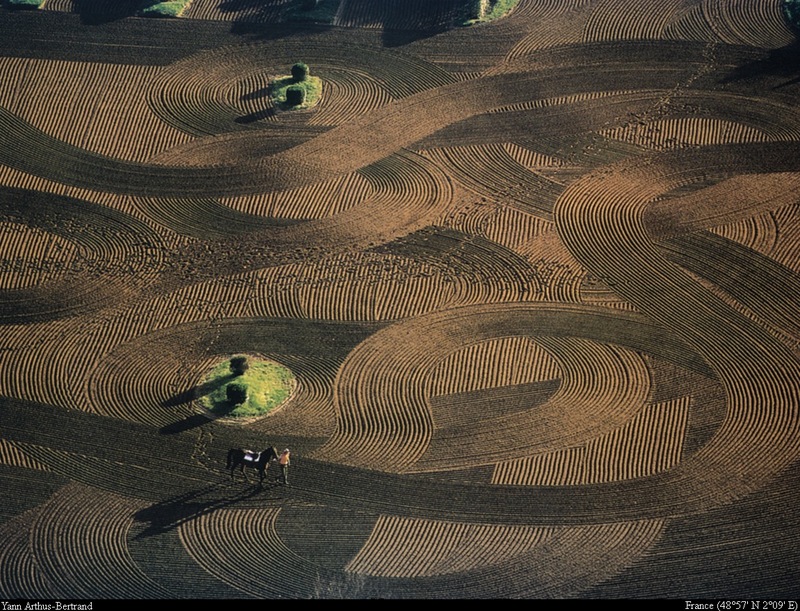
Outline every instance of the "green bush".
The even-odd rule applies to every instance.
[[[304,88],[299,86],[290,86],[286,91],[286,103],[290,106],[299,106],[303,104],[305,100],[305,95],[306,93]]]
[[[175,1],[171,1],[152,3],[148,6],[143,7],[140,12],[141,16],[154,17],[176,17],[181,14],[188,3],[188,0],[179,0]]]
[[[787,20],[791,26],[797,30],[800,30],[800,0],[784,0],[783,5],[783,9]]]
[[[10,8],[22,8],[37,9],[43,4],[44,0],[8,0],[8,4]]]
[[[242,405],[247,399],[248,388],[247,385],[239,382],[231,382],[226,388],[226,397],[230,404],[235,405]]]
[[[242,376],[249,368],[249,364],[246,356],[237,356],[230,359],[230,369],[233,374],[237,376]]]
[[[291,68],[291,74],[295,82],[299,82],[307,80],[309,73],[309,69],[307,65],[303,62],[299,62],[294,64]]]

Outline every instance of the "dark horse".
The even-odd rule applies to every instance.
[[[260,480],[262,484],[265,477],[265,473],[269,466],[269,461],[277,459],[278,454],[274,447],[270,447],[259,453],[241,449],[230,449],[227,458],[227,467],[231,473],[231,480],[234,476],[234,471],[238,466],[244,476],[246,481],[250,481],[245,470],[245,466],[259,470]]]

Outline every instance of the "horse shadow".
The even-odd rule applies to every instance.
[[[213,484],[154,504],[135,513],[134,518],[135,522],[148,524],[145,528],[135,535],[133,539],[142,539],[163,534],[176,529],[182,525],[201,517],[246,501],[264,493],[278,486],[277,484],[261,486],[256,485],[244,490],[240,489],[232,494],[225,492],[230,491],[234,484],[227,483],[225,484]]]

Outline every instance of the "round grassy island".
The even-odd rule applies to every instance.
[[[275,362],[252,356],[237,355],[217,364],[198,388],[197,394],[201,405],[215,415],[238,419],[248,419],[266,415],[284,403],[291,394],[295,386],[295,378],[289,369]]]
[[[316,105],[321,98],[322,90],[322,81],[319,77],[311,76],[307,65],[299,62],[292,67],[292,74],[279,77],[271,82],[268,89],[270,97],[275,105],[282,110],[290,110],[307,109]]]

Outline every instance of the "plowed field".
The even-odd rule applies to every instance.
[[[800,550],[800,47],[776,0],[523,0],[503,19],[472,27],[454,27],[459,1],[341,0],[330,24],[285,23],[291,2],[196,0],[180,19],[137,19],[124,3],[51,0],[38,11],[0,10],[0,490],[0,596],[4,599],[249,598],[554,598],[799,599]],[[207,371],[236,353],[278,361],[295,374],[295,391],[281,407],[261,419],[239,422],[210,415],[198,401]],[[285,111],[272,105],[267,87],[301,60],[324,82],[321,102],[311,110]],[[274,465],[263,484],[225,470],[229,448],[292,448],[289,487],[278,484]]]

